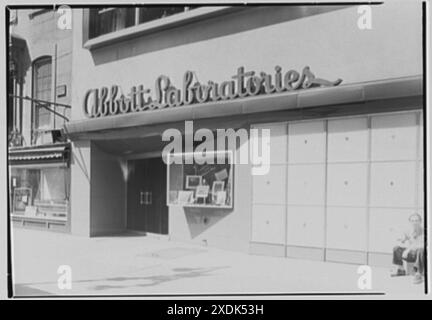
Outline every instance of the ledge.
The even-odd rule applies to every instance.
[[[233,206],[231,205],[220,205],[202,204],[173,204],[171,203],[166,205],[169,207],[190,208],[194,208],[215,209],[233,209]]]
[[[47,222],[63,223],[67,223],[67,218],[60,218],[52,217],[48,218],[42,217],[33,217],[17,214],[15,214],[11,213],[11,217],[13,221],[22,220],[40,222]]]

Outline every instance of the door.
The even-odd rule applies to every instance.
[[[150,159],[128,160],[129,176],[127,187],[127,229],[159,234],[168,234],[168,208],[166,205],[166,170],[165,165],[161,158],[148,158]]]

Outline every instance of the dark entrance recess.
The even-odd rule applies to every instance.
[[[168,235],[168,208],[166,204],[166,166],[161,158],[148,158],[150,159],[129,160],[128,165],[130,172],[127,187],[127,228],[132,230]]]

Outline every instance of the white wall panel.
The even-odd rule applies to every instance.
[[[286,200],[286,165],[271,165],[269,172],[265,175],[253,175],[253,203],[266,204],[285,204]]]
[[[289,165],[288,170],[288,204],[293,205],[299,204],[302,205],[325,205],[325,164],[308,164],[306,165]]]
[[[328,166],[327,187],[328,185],[327,194],[327,205],[332,206],[344,205],[347,206],[367,206],[367,189],[368,167],[367,163],[356,163],[352,164],[329,164]]]
[[[325,121],[315,121],[313,122],[305,122],[289,124],[288,129],[289,133],[288,140],[288,157],[290,163],[308,163],[325,162],[326,139],[325,126]]]
[[[416,169],[415,171],[416,162],[395,162],[387,163],[371,163],[371,207],[415,207],[415,191]]]
[[[418,183],[417,192],[418,192],[417,197],[417,206],[420,207],[424,207],[424,183],[426,178],[424,175],[423,162],[418,162],[417,167],[418,165],[418,176],[417,185]]]
[[[366,250],[367,240],[367,208],[351,208],[329,207],[327,209],[327,248],[340,249],[362,251]]]
[[[371,123],[372,129],[372,136],[371,155],[372,161],[392,160],[412,160],[416,159],[417,130],[416,123],[416,114],[412,113],[407,114],[401,114],[381,116],[374,116]]]
[[[424,155],[424,132],[423,113],[421,113],[419,117],[419,154],[418,158],[420,159],[423,159]]]
[[[328,120],[328,162],[349,161],[366,161],[368,158],[368,141],[369,137],[368,132],[368,118],[350,118],[352,119]]]
[[[284,244],[285,240],[285,223],[286,207],[278,205],[253,205],[252,210],[252,241],[259,242],[279,244]]]
[[[288,211],[287,243],[288,245],[299,246],[324,247],[324,207],[308,207],[288,206]]]

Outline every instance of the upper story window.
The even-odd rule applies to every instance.
[[[14,96],[15,96],[16,92],[16,80],[15,82],[16,74],[16,62],[12,59],[11,58],[9,65],[9,72],[8,77],[9,75],[8,92],[8,99],[7,116],[8,134],[10,134],[11,135],[16,126],[15,116],[16,112],[16,100]]]
[[[51,101],[51,97],[52,83],[51,84],[52,76],[52,61],[51,57],[44,57],[35,61],[33,65],[33,98],[39,100],[47,101]],[[51,112],[45,108],[35,103],[35,129],[45,129],[50,128],[51,124]]]
[[[148,22],[188,11],[196,8],[199,6],[150,6],[148,7],[127,8],[107,7],[91,8],[89,14],[89,31],[88,38],[91,39],[103,35]]]

